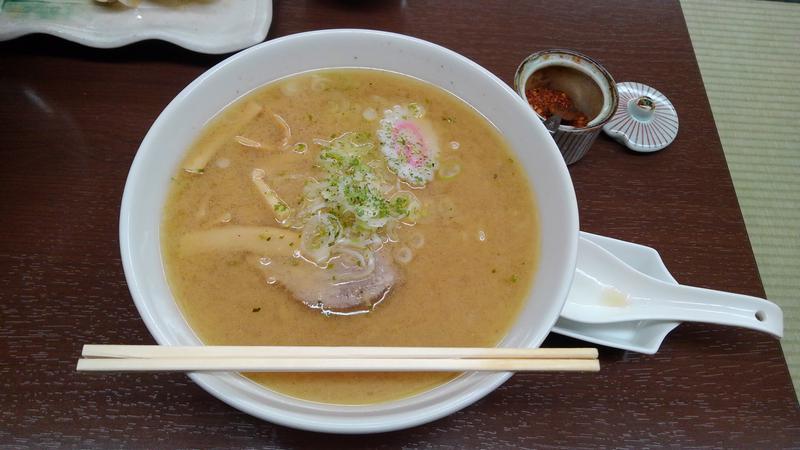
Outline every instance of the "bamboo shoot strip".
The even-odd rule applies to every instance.
[[[185,254],[192,254],[216,251],[244,251],[256,254],[267,255],[290,255],[299,245],[299,237],[297,233],[288,230],[272,227],[245,226],[229,225],[202,231],[193,232],[185,235],[181,238],[181,251]]]
[[[291,213],[290,209],[286,203],[282,201],[275,191],[264,181],[266,175],[264,170],[256,168],[252,172],[251,179],[255,188],[264,199],[275,216],[278,222],[282,223],[288,218]]]
[[[197,150],[191,158],[184,163],[183,169],[191,173],[203,173],[208,163],[222,146],[231,140],[264,109],[262,106],[253,102],[249,102],[240,114],[231,125],[225,128],[225,132],[220,132],[211,139],[207,140],[204,146]]]

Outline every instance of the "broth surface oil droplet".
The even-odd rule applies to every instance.
[[[420,249],[425,243],[425,239],[424,235],[420,232],[415,232],[411,237],[409,241],[409,243],[413,248]]]
[[[373,121],[377,119],[378,115],[376,110],[375,109],[370,107],[371,108],[367,108],[363,111],[362,116],[365,120],[369,121]]]

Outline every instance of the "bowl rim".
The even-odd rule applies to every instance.
[[[148,306],[137,269],[132,228],[135,217],[133,206],[137,186],[145,182],[141,174],[155,137],[155,131],[164,125],[174,113],[197,89],[229,66],[256,55],[266,47],[274,47],[298,41],[337,37],[343,35],[366,39],[382,38],[412,46],[420,46],[465,65],[481,75],[483,79],[504,91],[511,106],[518,108],[520,113],[527,116],[532,126],[541,128],[540,134],[548,137],[550,150],[543,153],[552,159],[550,164],[563,184],[561,188],[567,202],[563,226],[568,237],[563,248],[565,269],[554,293],[559,313],[566,298],[572,279],[570,268],[574,269],[577,256],[578,228],[577,202],[569,173],[555,144],[534,112],[509,86],[489,71],[466,57],[446,48],[424,40],[400,34],[374,30],[354,29],[334,29],[298,33],[270,40],[233,55],[217,64],[194,80],[171,101],[154,122],[136,153],[125,186],[120,213],[120,248],[123,267],[131,295],[138,310],[150,333],[160,345],[176,345],[159,324],[159,320]],[[411,427],[441,418],[467,406],[496,389],[510,377],[512,373],[471,374],[411,397],[376,405],[396,405],[398,409],[407,406],[408,399],[415,399],[412,405],[420,404],[421,412],[411,411],[401,412],[403,419],[371,421],[367,419],[359,423],[323,422],[305,417],[288,408],[298,400],[271,391],[271,397],[286,401],[287,408],[267,411],[247,397],[239,398],[224,388],[226,383],[233,383],[235,378],[246,380],[238,374],[204,374],[196,373],[189,376],[205,390],[224,402],[242,411],[273,423],[306,430],[348,434],[381,432]],[[526,344],[532,346],[539,346],[559,317],[557,313],[537,326],[545,331]],[[466,390],[456,397],[443,400],[439,398],[449,393],[441,387],[451,385],[458,379]],[[360,406],[332,405],[335,410],[347,416],[347,411],[358,413]],[[420,397],[428,397],[428,403],[421,403]],[[423,80],[446,90],[441,84]],[[174,296],[168,291],[170,301],[175,302]],[[463,378],[471,378],[469,385],[464,383]],[[231,101],[247,94],[249,89]],[[299,403],[313,404],[302,399]],[[159,215],[163,205],[159,204]]]

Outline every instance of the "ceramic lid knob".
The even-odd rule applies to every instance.
[[[660,150],[672,143],[678,132],[678,118],[676,110],[668,98],[660,92],[649,86],[636,82],[623,82],[617,84],[618,94],[618,104],[616,113],[602,129],[613,138],[632,150],[639,152],[652,152]]]

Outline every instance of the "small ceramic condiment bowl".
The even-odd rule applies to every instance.
[[[575,51],[557,49],[537,52],[526,58],[517,69],[514,80],[515,89],[520,96],[527,101],[526,91],[537,86],[565,92],[576,108],[587,116],[589,120],[586,126],[580,128],[562,124],[552,133],[553,137],[567,164],[575,163],[585,155],[606,123],[611,119],[616,111],[618,102],[618,94],[615,81],[606,69],[590,58]],[[537,114],[543,122],[549,118]]]

